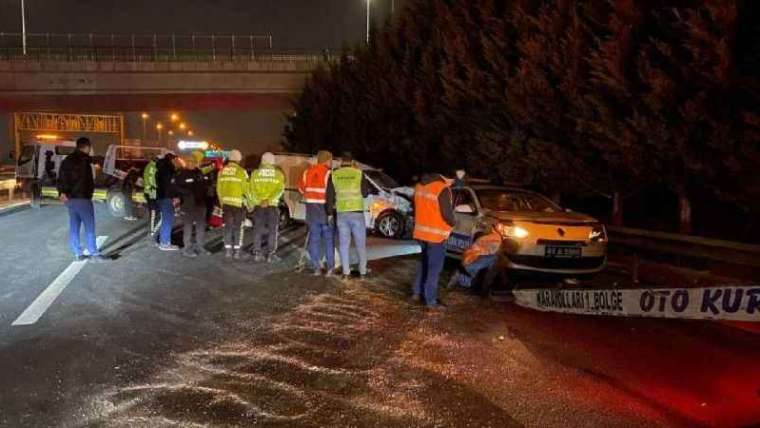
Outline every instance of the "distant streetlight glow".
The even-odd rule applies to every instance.
[[[156,124],[157,136],[159,146],[160,145],[162,141],[162,134],[163,124],[159,122],[159,123]]]
[[[146,137],[146,122],[149,117],[149,115],[145,112],[144,111],[141,115],[142,123],[142,141],[145,141]]]
[[[191,130],[188,130],[187,133],[188,136],[193,136],[194,134],[195,133]]]
[[[184,122],[181,122],[178,126],[180,130],[185,130],[187,126],[186,125]]]
[[[179,115],[175,113],[172,113],[170,116],[170,118],[171,122],[175,122],[179,120]]]

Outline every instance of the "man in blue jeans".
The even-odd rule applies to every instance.
[[[359,258],[359,274],[363,280],[367,275],[366,230],[364,200],[369,194],[369,184],[361,170],[356,168],[350,156],[344,156],[342,160],[342,167],[332,172],[327,189],[327,209],[329,213],[328,222],[332,223],[332,211],[336,211],[336,219],[339,238],[339,251],[342,267],[342,280],[349,280],[351,275],[349,250],[352,238]]]
[[[418,302],[424,301],[428,309],[438,309],[438,283],[445,259],[445,243],[456,222],[454,214],[452,193],[450,187],[451,181],[438,174],[426,174],[416,186],[414,195],[415,223],[413,234],[414,239],[418,241],[421,247],[421,256],[415,281],[412,288],[412,302]]]
[[[177,161],[177,157],[174,153],[170,152],[156,163],[156,184],[157,204],[161,217],[161,224],[159,232],[159,244],[158,248],[163,251],[178,251],[179,247],[171,244],[171,235],[174,218],[174,201],[176,194],[174,180],[176,172],[175,162]]]
[[[494,277],[495,271],[490,271],[498,259],[498,255],[501,250],[503,240],[501,235],[496,229],[492,229],[490,232],[480,237],[468,248],[464,252],[462,256],[462,267],[465,272],[456,272],[452,277],[449,283],[449,287],[455,284],[468,289],[472,287],[472,283],[481,271],[487,271],[492,275],[487,275],[482,285],[484,289],[489,289]]]
[[[325,276],[331,276],[335,267],[334,234],[334,227],[328,223],[328,213],[325,207],[328,182],[330,181],[332,164],[332,154],[328,151],[319,151],[317,155],[317,162],[305,170],[299,183],[299,190],[302,195],[306,210],[306,222],[308,226],[308,250],[311,268],[314,275],[319,277],[322,273],[323,248],[327,265],[325,271]]]
[[[105,260],[97,248],[95,229],[95,218],[92,197],[94,190],[94,179],[90,153],[92,147],[89,138],[82,137],[77,140],[75,152],[67,156],[61,164],[58,176],[57,186],[61,201],[68,207],[69,217],[69,243],[76,262],[85,260],[80,243],[80,230],[83,223],[84,225],[85,233],[89,258],[94,261],[100,261]]]

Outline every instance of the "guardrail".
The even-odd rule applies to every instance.
[[[640,257],[647,258],[648,255],[658,256],[665,255],[681,260],[686,259],[703,263],[708,266],[715,262],[726,265],[747,267],[753,270],[760,269],[760,246],[716,239],[646,230],[609,226],[608,231],[611,245],[616,249],[625,249]]]
[[[273,49],[272,35],[201,35],[147,34],[69,34],[39,33],[27,34],[25,49],[21,33],[0,33],[0,60],[13,61],[117,62],[137,62],[228,61],[291,61],[296,60],[331,61],[337,57],[326,49],[322,51],[290,50],[282,51]]]

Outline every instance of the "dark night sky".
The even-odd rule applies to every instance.
[[[359,43],[365,37],[365,0],[26,0],[27,32],[94,33],[157,33],[171,34],[209,33],[226,34],[272,33],[275,47],[285,49],[339,48],[345,43]],[[0,0],[0,32],[20,32],[20,0]],[[381,23],[388,15],[391,0],[373,0],[373,12]]]
[[[321,49],[327,47],[334,49],[344,46],[363,42],[365,35],[365,0],[26,0],[27,33],[44,33],[189,34],[194,32],[200,34],[255,34],[272,33],[274,49]],[[229,111],[225,112],[180,112],[197,132],[197,137],[217,141],[228,147],[237,147],[248,153],[258,152],[276,145],[280,138],[284,121],[284,111]],[[0,32],[16,33],[21,31],[20,0],[0,0]],[[10,142],[7,115],[0,115],[0,163],[7,158]],[[373,22],[382,23],[389,16],[391,0],[372,0]],[[127,113],[127,137],[139,139],[141,132],[141,121],[138,113]],[[167,113],[151,112],[152,118],[166,117]],[[395,0],[397,11],[405,0]],[[152,110],[149,105],[144,110]]]

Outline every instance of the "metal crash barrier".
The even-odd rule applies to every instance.
[[[637,258],[650,259],[683,266],[709,270],[724,270],[739,269],[751,274],[760,271],[760,245],[755,245],[702,237],[621,227],[609,226],[608,233],[610,238],[611,252],[624,252]]]

